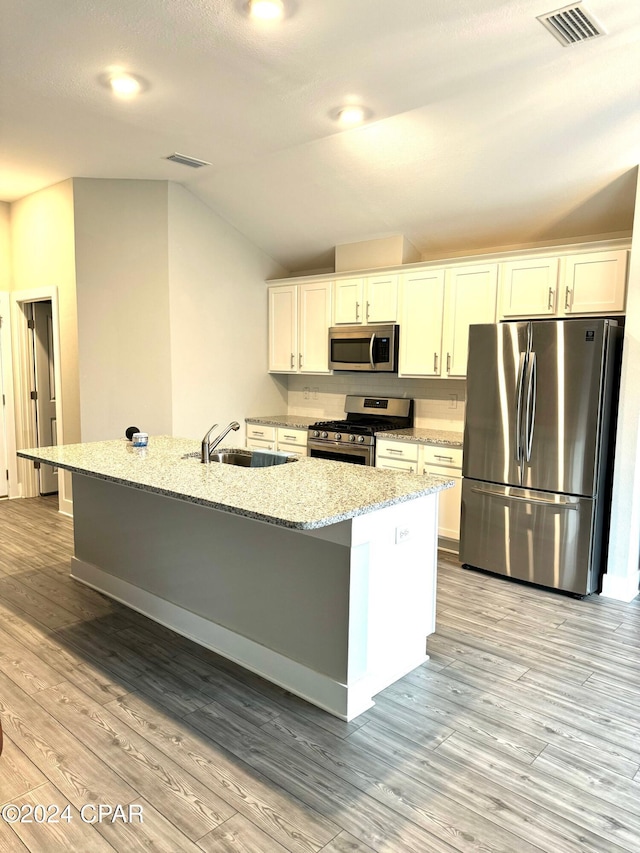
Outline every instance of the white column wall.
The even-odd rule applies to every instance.
[[[75,219],[80,391],[82,441],[91,441],[122,437],[127,426],[134,425],[151,434],[172,434],[168,267],[167,254],[167,181],[111,180],[75,178],[73,182]]]
[[[637,595],[640,578],[640,381],[640,180],[637,189],[634,221],[635,227],[630,260],[618,423],[617,428],[609,553],[606,573],[603,578],[602,595],[629,602]]]
[[[265,279],[286,274],[275,262],[187,190],[172,182],[169,186],[169,276],[171,331],[171,375],[174,436],[200,438],[215,421],[222,427],[234,420],[241,422],[241,431],[229,436],[229,445],[244,444],[244,418],[248,416],[283,413],[287,411],[286,387],[281,380],[267,373],[267,297]]]
[[[0,202],[0,291],[10,291],[11,273],[10,227],[10,205],[5,202]]]

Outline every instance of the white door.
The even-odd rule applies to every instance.
[[[37,441],[39,447],[57,445],[55,369],[53,335],[52,305],[50,301],[33,302],[34,337],[34,371]],[[41,495],[58,493],[57,468],[47,465],[41,465],[39,472],[39,490]]]
[[[397,318],[397,302],[398,274],[372,277],[366,280],[365,321],[369,323],[395,323]]]
[[[336,325],[341,324],[351,324],[362,323],[364,318],[363,303],[363,279],[347,279],[336,281],[334,288],[334,321]]]
[[[268,370],[274,372],[297,373],[297,285],[286,285],[284,286],[270,287],[268,291],[268,310],[269,314],[268,331]]]
[[[8,494],[8,475],[7,452],[7,433],[6,410],[6,392],[4,386],[4,368],[2,352],[3,352],[3,317],[0,315],[0,497],[6,497]]]
[[[444,269],[429,269],[418,272],[403,274],[400,282],[400,325],[399,376],[437,376],[441,374],[442,329],[444,290]]]
[[[322,282],[321,283],[305,284],[299,286],[299,312],[298,335],[299,350],[298,355],[298,367],[301,372],[308,372],[329,373],[328,361],[329,355],[328,332],[331,321],[331,298],[332,282]]]
[[[565,314],[606,314],[624,311],[625,303],[627,260],[627,251],[595,252],[563,258],[563,274],[562,278],[564,287],[563,304]]]
[[[449,377],[466,378],[469,325],[481,323],[496,323],[497,282],[497,264],[484,265],[448,270],[446,276],[444,317],[443,352],[445,360],[443,375]]]

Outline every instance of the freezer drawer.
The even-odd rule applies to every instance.
[[[597,589],[599,566],[592,566],[595,508],[594,499],[554,494],[514,487],[506,487],[464,478],[462,489],[460,559],[462,563],[514,578],[578,594],[587,594]]]

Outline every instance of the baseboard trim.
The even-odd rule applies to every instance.
[[[374,705],[372,697],[376,688],[366,677],[351,685],[340,683],[253,641],[112,575],[85,561],[71,557],[71,577],[135,610],[181,635],[211,650],[340,718],[348,722]]]
[[[635,599],[639,592],[640,582],[640,571],[628,576],[618,576],[606,573],[602,576],[602,590],[600,594],[604,597],[609,598],[628,603]]]

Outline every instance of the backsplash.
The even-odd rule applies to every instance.
[[[415,402],[415,427],[463,431],[466,394],[466,384],[464,380],[429,379],[403,379],[396,376],[377,373],[367,374],[341,373],[327,376],[310,374],[288,376],[288,414],[331,419],[344,417],[344,403],[346,394],[413,398]]]

